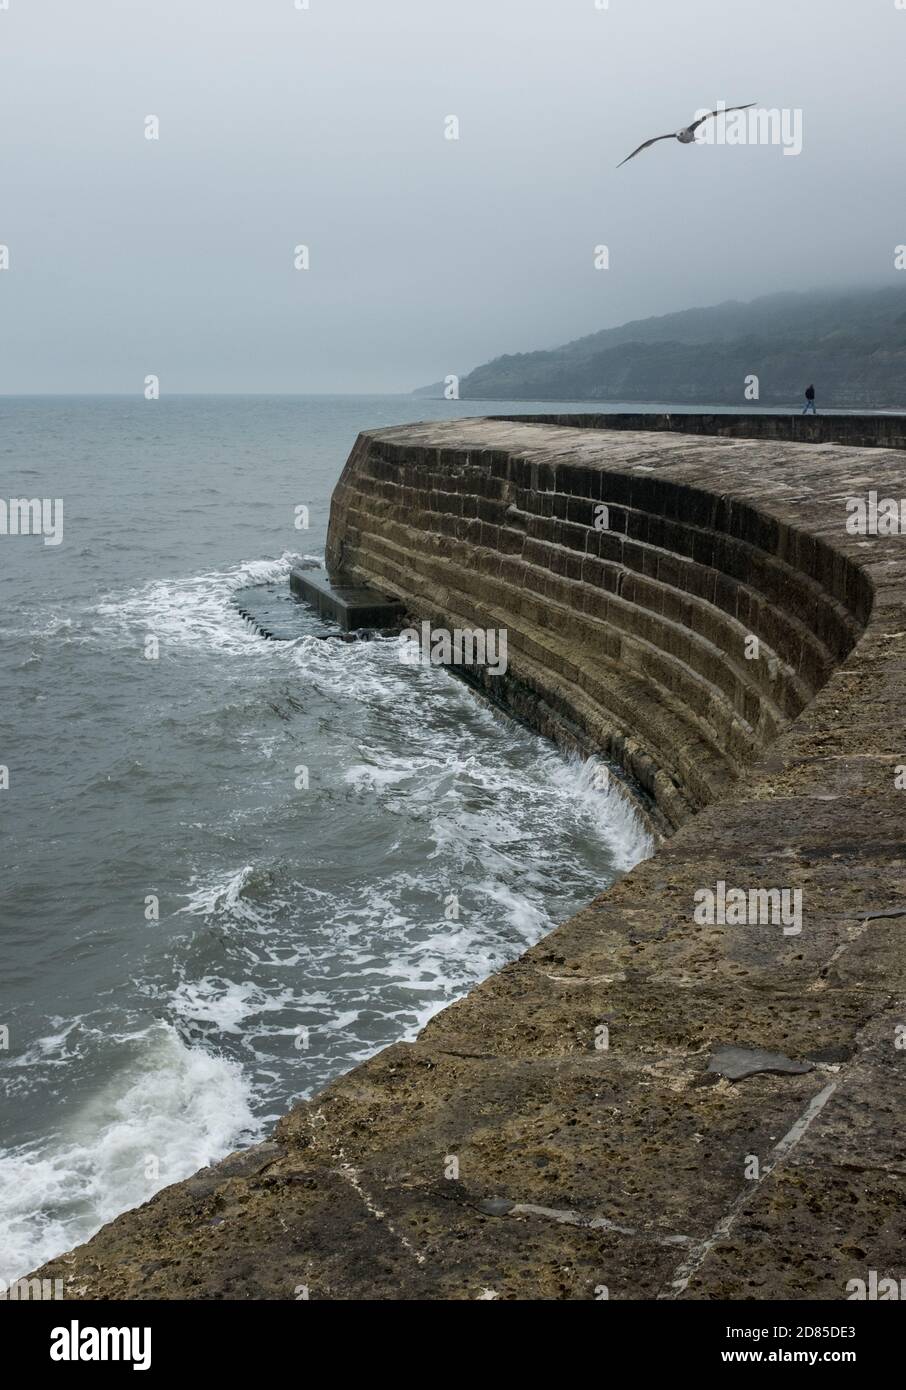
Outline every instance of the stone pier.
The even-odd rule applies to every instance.
[[[431,1020],[416,1042],[388,1048],[282,1118],[272,1138],[169,1188],[38,1273],[64,1279],[68,1297],[343,1299],[639,1299],[846,1299],[849,1281],[906,1274],[906,1158],[901,1133],[906,1093],[906,536],[848,532],[848,498],[906,496],[903,418],[599,417],[463,420],[368,431],[358,439],[335,492],[327,557],[335,572],[398,599],[412,618],[448,627],[506,628],[510,669],[487,690],[516,714],[570,746],[606,756],[635,785],[661,836],[658,851],[520,958]]]

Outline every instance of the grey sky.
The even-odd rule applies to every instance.
[[[905,280],[893,270],[894,247],[906,241],[903,74],[906,69],[906,13],[889,0],[617,0],[599,11],[594,0],[311,0],[307,13],[288,0],[10,0],[0,12],[0,243],[9,246],[10,269],[0,273],[0,391],[140,391],[146,373],[159,374],[162,391],[404,391],[506,352],[549,346],[631,318],[786,288]],[[664,141],[618,171],[615,166],[642,140],[686,124],[698,109],[721,101],[803,109],[804,149],[795,159],[770,146],[686,148]],[[293,270],[293,247],[311,247],[311,270]],[[593,248],[609,246],[611,270],[594,271]],[[444,140],[444,117],[460,120],[460,141]],[[143,137],[148,114],[160,118],[160,141]]]

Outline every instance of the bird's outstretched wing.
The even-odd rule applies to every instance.
[[[749,109],[758,103],[749,103],[744,105],[727,107],[706,114],[691,124],[688,128],[692,133],[707,120],[713,117],[733,111]]]
[[[641,145],[617,166],[618,168],[655,143],[662,140],[676,138],[675,133],[671,132],[670,134],[652,138]]]

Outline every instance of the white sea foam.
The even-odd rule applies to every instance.
[[[411,775],[411,764],[398,768],[381,767],[363,764],[350,766],[344,773],[344,782],[357,789],[371,790],[399,783]]]
[[[320,557],[285,551],[281,556],[245,561],[226,570],[214,570],[162,580],[156,579],[136,587],[109,593],[99,601],[61,616],[59,607],[36,606],[28,616],[28,625],[0,623],[0,633],[5,639],[24,638],[58,643],[95,638],[134,642],[136,632],[151,632],[174,643],[207,643],[219,649],[260,650],[263,646],[257,633],[238,612],[231,601],[234,591],[249,586],[281,581],[300,560],[321,564]]]
[[[268,653],[271,649],[241,616],[231,601],[233,592],[244,587],[286,579],[293,564],[303,557],[293,552],[284,552],[279,558],[251,560],[224,571],[213,571],[166,580],[155,580],[137,588],[110,595],[88,611],[103,635],[134,642],[136,633],[148,632],[171,644],[203,644],[221,651],[243,650],[256,653]]]
[[[191,1023],[212,1023],[220,1034],[244,1035],[247,1022],[262,1015],[299,1007],[301,1003],[291,988],[267,991],[249,981],[235,982],[217,977],[205,977],[199,981],[185,982],[175,988],[169,1002],[174,1014]],[[321,995],[317,998],[323,1001],[326,997]]]
[[[254,865],[247,865],[225,877],[205,885],[196,887],[189,895],[186,905],[178,910],[178,914],[185,913],[209,917],[226,915],[240,921],[246,921],[260,926],[263,922],[263,916],[243,894],[243,890],[249,885],[255,872]]]
[[[291,851],[273,865],[231,859],[191,880],[176,914],[180,934],[172,968],[146,986],[146,997],[177,1023],[156,1028],[103,1095],[86,1104],[57,1141],[0,1155],[0,1275],[20,1274],[92,1234],[101,1223],[251,1136],[262,1099],[236,1061],[225,1060],[222,1050],[249,1057],[255,1085],[267,1089],[266,1104],[278,1109],[393,1040],[413,1037],[433,1014],[542,937],[575,904],[652,850],[642,822],[612,784],[598,788],[595,764],[561,757],[544,741],[509,723],[443,669],[402,667],[395,642],[345,644],[304,637],[293,643],[265,643],[242,621],[230,599],[235,588],[285,577],[295,556],[287,555],[110,595],[88,615],[104,641],[132,646],[148,631],[168,642],[253,658],[263,665],[233,667],[281,680],[337,710],[334,796],[375,799],[386,813],[376,827],[375,844],[390,844],[386,863],[378,853],[367,874],[355,862],[347,882],[327,860],[322,879]],[[41,1058],[48,1066],[71,1045],[63,1019]],[[262,765],[283,755],[283,736],[261,728]],[[290,1037],[301,1023],[311,1027],[310,1051],[294,1053]],[[446,920],[443,903],[454,889],[466,908],[458,919]],[[573,834],[584,842],[581,864],[563,853]],[[263,802],[277,827],[287,813],[279,799]],[[259,691],[244,689],[238,676],[239,700],[256,709]],[[160,1159],[160,1179],[145,1178],[147,1156]],[[407,863],[402,851],[411,835],[419,847]],[[186,942],[199,946],[194,961],[186,959]],[[259,817],[256,803],[240,814]]]
[[[187,1046],[169,1025],[157,1024],[133,1045],[131,1061],[100,1093],[87,1101],[55,1140],[14,1150],[0,1150],[0,1278],[9,1280],[29,1272],[45,1260],[86,1239],[120,1212],[146,1201],[157,1190],[188,1175],[256,1134],[256,1123],[249,1108],[247,1083],[239,1066],[205,1049]],[[147,1176],[156,1159],[158,1176]]]
[[[600,762],[595,759],[581,760],[575,757],[564,760],[551,756],[549,774],[552,785],[565,788],[574,806],[579,804],[587,814],[597,831],[606,842],[618,869],[625,871],[653,854],[655,847],[654,840],[628,795],[620,789],[615,776],[608,777],[604,786],[597,785]]]

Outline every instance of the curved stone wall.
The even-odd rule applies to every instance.
[[[811,444],[789,442],[794,425],[733,422],[734,438],[708,436],[685,417],[680,433],[653,419],[646,426],[460,421],[370,432],[360,436],[337,490],[330,534],[330,561],[403,597],[414,615],[442,625],[509,626],[512,658],[503,697],[516,711],[567,740],[607,751],[646,787],[665,827],[678,826],[657,852],[531,950],[428,1023],[416,1042],[386,1049],[283,1118],[270,1141],[204,1170],[105,1227],[91,1242],[39,1271],[65,1280],[67,1298],[554,1299],[846,1299],[854,1281],[903,1276],[906,1217],[901,1119],[906,1103],[906,712],[906,570],[902,534],[848,534],[847,498],[900,496],[904,457],[861,425],[819,423]],[[589,511],[604,502],[610,527],[599,532]]]
[[[485,687],[538,727],[610,758],[650,795],[670,828],[718,796],[807,704],[855,643],[869,611],[872,587],[866,575],[838,547],[761,509],[744,456],[734,472],[726,450],[713,441],[683,446],[683,468],[659,439],[645,452],[638,434],[603,438],[598,431],[470,421],[367,433],[359,440],[334,495],[327,563],[402,597],[414,615],[442,626],[496,626],[508,631],[509,678],[486,677]],[[714,490],[713,464],[718,454],[720,492]]]

